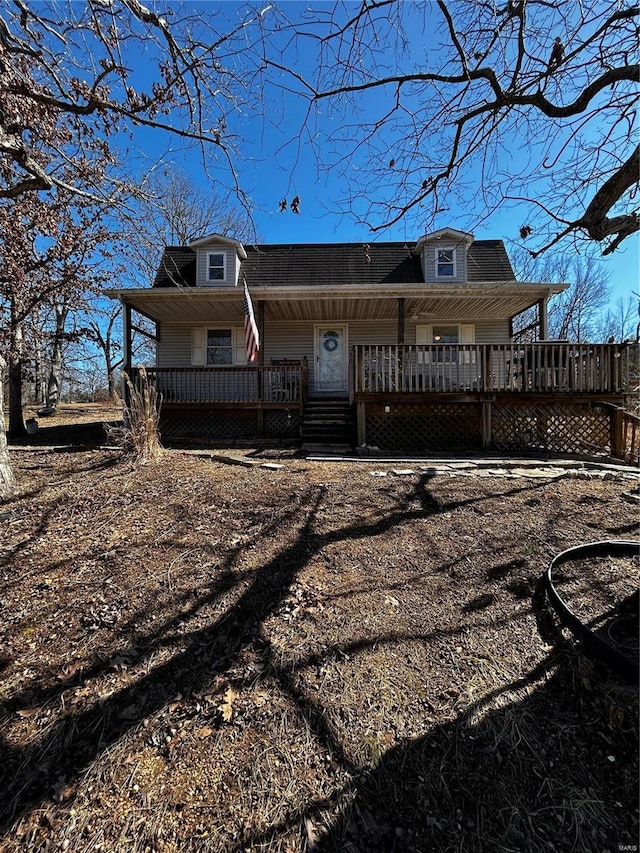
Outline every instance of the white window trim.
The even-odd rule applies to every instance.
[[[224,283],[227,279],[227,253],[223,250],[211,250],[206,253],[206,280],[208,284]],[[223,277],[220,279],[214,279],[210,278],[210,258],[215,255],[222,257],[222,261]]]
[[[447,279],[449,280],[457,277],[457,251],[455,247],[443,245],[443,246],[435,246],[435,274],[436,278]],[[439,252],[451,252],[453,267],[453,271],[452,275],[440,275],[439,268]]]

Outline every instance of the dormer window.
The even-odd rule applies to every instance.
[[[211,282],[220,281],[224,281],[226,277],[225,254],[217,252],[209,252],[207,255],[207,280]]]
[[[436,251],[436,277],[456,277],[456,255],[454,247],[439,247]]]

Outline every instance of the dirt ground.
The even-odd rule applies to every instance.
[[[438,851],[587,851],[616,853],[638,843],[638,690],[588,658],[552,614],[539,582],[552,556],[572,546],[599,540],[637,539],[637,473],[537,467],[533,469],[438,467],[428,463],[318,462],[275,451],[253,453],[248,467],[176,449],[139,468],[114,450],[90,448],[103,422],[117,418],[117,410],[87,407],[43,425],[33,443],[11,449],[19,493],[1,505],[0,851],[221,851],[415,853]],[[638,586],[638,560],[607,557],[565,567],[558,586],[581,618],[597,627],[608,612],[607,630],[637,660],[637,610],[627,608]],[[76,447],[62,448],[65,426]],[[610,630],[616,608],[623,633]]]

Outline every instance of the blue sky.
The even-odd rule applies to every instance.
[[[378,240],[415,240],[422,234],[417,223],[403,221],[382,232],[372,233],[342,209],[338,201],[344,193],[343,182],[337,172],[318,172],[310,147],[304,139],[300,142],[296,137],[305,104],[294,99],[279,100],[274,100],[274,112],[269,116],[271,105],[267,105],[267,118],[253,118],[247,113],[239,128],[244,140],[238,147],[235,163],[242,187],[251,199],[255,225],[260,239],[266,242],[374,242]],[[512,205],[511,209],[501,208],[488,215],[477,192],[473,191],[473,181],[480,181],[480,171],[472,171],[466,176],[471,186],[464,205],[440,214],[436,220],[437,228],[446,225],[473,232],[477,238],[503,238],[508,246],[517,238],[520,225],[529,220],[525,206]],[[615,252],[600,262],[609,275],[613,300],[639,290],[640,238],[636,235]],[[175,140],[167,150],[167,141],[137,134],[135,145],[144,145],[145,157],[152,159],[162,152],[166,162],[186,171],[198,182],[206,182],[199,154],[181,149]],[[196,7],[201,15],[217,12],[234,21],[246,6],[229,0],[224,3],[200,2]],[[508,164],[500,164],[503,169],[518,169],[527,157],[526,140],[515,140]],[[286,198],[290,201],[296,195],[300,197],[300,214],[279,211],[279,199]],[[286,2],[283,7],[290,17],[307,8],[309,4]],[[297,57],[296,69],[305,74],[314,73],[307,58]],[[215,165],[209,174],[216,176]],[[368,106],[375,108],[375,98]],[[329,8],[325,2],[320,8]]]

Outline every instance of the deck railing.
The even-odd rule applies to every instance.
[[[216,403],[291,402],[297,405],[304,399],[306,384],[306,366],[299,365],[212,367],[155,367],[147,368],[148,377],[161,395],[164,403],[194,404],[199,403]]]
[[[617,394],[629,392],[637,371],[638,346],[630,344],[572,344],[564,342],[522,344],[370,345],[355,345],[352,352],[352,386],[355,393],[372,393],[473,392],[602,393]]]
[[[633,344],[574,344],[562,343],[423,345],[355,345],[351,352],[350,393],[355,394],[494,393],[498,392],[630,394],[638,381],[638,346]],[[241,403],[291,403],[302,407],[306,395],[308,370],[306,359],[299,362],[273,364],[268,366],[154,367],[147,369],[148,377],[161,394],[165,404]]]

